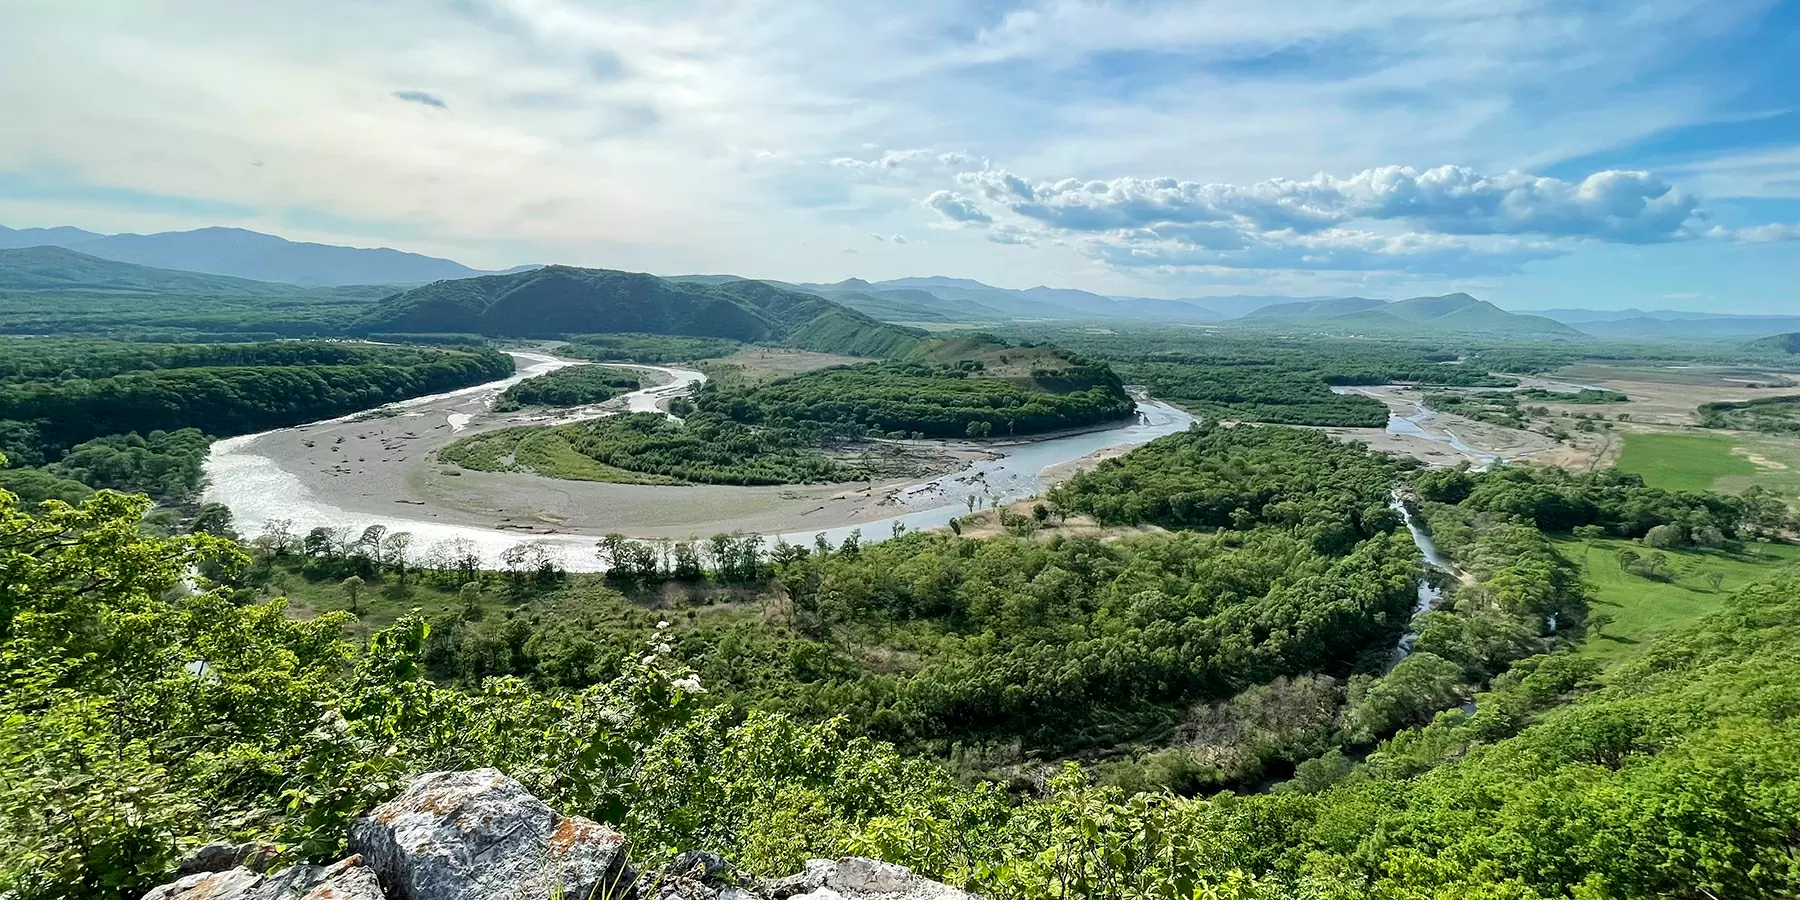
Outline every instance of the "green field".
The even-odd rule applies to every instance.
[[[1641,475],[1649,485],[1670,490],[1701,491],[1712,489],[1721,478],[1757,475],[1758,467],[1746,458],[1732,454],[1737,442],[1730,436],[1713,434],[1628,433],[1623,436],[1623,448],[1616,465],[1619,470]]]
[[[1559,539],[1560,552],[1583,568],[1586,581],[1593,586],[1592,615],[1609,614],[1614,620],[1589,637],[1579,653],[1609,663],[1635,655],[1656,634],[1687,626],[1719,608],[1726,595],[1754,581],[1765,580],[1785,566],[1800,561],[1800,546],[1777,544],[1747,544],[1740,553],[1698,549],[1666,551],[1669,561],[1666,576],[1650,577],[1620,568],[1618,553],[1629,548],[1645,558],[1655,551],[1635,541],[1616,539]],[[1723,576],[1716,591],[1707,577],[1709,572]]]

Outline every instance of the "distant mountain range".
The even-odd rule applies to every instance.
[[[833,283],[794,283],[718,275],[684,275],[662,280],[714,288],[754,283],[828,299],[866,317],[890,323],[980,325],[1037,320],[1127,321],[1316,330],[1390,335],[1460,333],[1569,338],[1583,335],[1616,340],[1739,340],[1800,330],[1800,316],[1742,316],[1663,310],[1599,310],[1568,308],[1510,312],[1463,294],[1392,301],[1358,297],[1300,297],[1240,295],[1171,299],[1103,295],[1081,290],[1040,286],[1021,290],[1001,288],[969,279],[940,276],[912,277],[873,282],[855,278]],[[203,228],[194,231],[107,235],[70,227],[12,229],[0,226],[0,250],[34,248],[71,250],[80,256],[0,256],[0,288],[22,290],[68,289],[260,296],[290,294],[292,284],[323,289],[355,286],[407,286],[533,271],[530,265],[491,274],[453,261],[389,249],[365,249],[299,242],[236,228]],[[373,287],[363,287],[356,296],[379,294]],[[137,267],[108,269],[102,262]]]
[[[242,229],[217,227],[179,232],[104,235],[70,227],[14,230],[0,225],[0,249],[52,246],[72,249],[92,257],[159,268],[309,286],[334,286],[368,284],[413,284],[491,274],[448,260],[383,248],[367,249],[288,241],[280,237]]]

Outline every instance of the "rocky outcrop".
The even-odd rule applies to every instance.
[[[625,839],[615,831],[584,818],[561,815],[495,768],[423,775],[401,795],[357,820],[351,828],[348,858],[329,866],[297,865],[268,875],[260,872],[273,857],[273,848],[262,844],[210,845],[184,859],[177,880],[146,893],[144,900],[977,900],[972,895],[922,877],[901,866],[858,857],[808,861],[802,873],[767,884],[741,877],[720,856],[692,851],[678,855],[671,865],[639,879],[627,864]]]
[[[390,900],[544,900],[551,898],[621,898],[629,894],[634,878],[626,863],[625,839],[616,832],[584,818],[561,816],[518,783],[494,768],[466,772],[432,773],[419,778],[406,792],[353,823],[349,840],[349,852],[361,855],[377,874]]]

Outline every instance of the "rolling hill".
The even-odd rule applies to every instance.
[[[554,338],[565,334],[622,333],[677,334],[785,344],[806,349],[864,356],[893,356],[915,347],[922,333],[878,321],[851,308],[819,296],[760,281],[740,280],[712,284],[669,280],[646,274],[555,265],[525,272],[437,282],[400,293],[381,301],[358,320],[355,327],[361,332],[474,333],[500,337]]]
[[[1578,339],[1587,336],[1573,327],[1543,317],[1511,313],[1463,293],[1390,301],[1350,298],[1273,305],[1254,311],[1239,321],[1248,327],[1301,327],[1320,330],[1399,336],[1461,333],[1500,335],[1518,337]]]
[[[1327,318],[1377,309],[1387,305],[1387,301],[1354,297],[1273,304],[1247,313],[1243,318],[1250,319],[1308,319]]]
[[[66,227],[16,230],[0,228],[0,248],[58,246],[98,258],[159,268],[309,286],[333,286],[367,284],[415,284],[488,274],[453,261],[385,248],[359,248],[290,241],[280,237],[236,228],[212,227],[180,232],[104,235]]]
[[[1745,351],[1793,354],[1800,354],[1800,331],[1767,336],[1747,343],[1742,347]]]

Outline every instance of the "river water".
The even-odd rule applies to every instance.
[[[999,458],[978,461],[959,471],[901,488],[900,496],[908,511],[878,520],[826,529],[822,533],[834,545],[859,530],[865,543],[892,537],[896,524],[910,530],[939,526],[968,511],[967,496],[975,495],[978,508],[1025,498],[1046,490],[1042,471],[1104,449],[1137,445],[1188,428],[1194,417],[1158,401],[1139,401],[1134,422],[1100,430],[1035,441],[997,442],[988,446]],[[414,534],[416,553],[444,541],[469,540],[491,566],[502,552],[528,540],[513,532],[444,522],[400,512],[378,516],[347,509],[306,487],[298,477],[255,449],[258,438],[296,429],[285,429],[215,441],[204,466],[208,482],[202,499],[230,506],[239,530],[252,537],[276,520],[285,520],[300,535],[316,527],[361,529],[374,524]],[[444,415],[453,432],[464,430],[508,385],[576,363],[546,354],[514,351],[522,368],[507,379],[392,404],[381,409],[405,415]],[[629,411],[655,411],[662,402],[685,394],[706,379],[700,372],[668,367],[632,366],[665,374],[671,382],[622,396]],[[572,571],[594,571],[602,568],[593,551],[597,535],[558,534],[529,538],[561,553],[563,566]],[[617,400],[608,409],[589,407],[546,415],[541,424],[563,423],[617,413]],[[810,545],[819,529],[765,537]],[[366,413],[356,413],[324,422],[346,422]],[[459,400],[433,412],[416,409]],[[697,531],[705,531],[705,523],[694,523]]]
[[[1416,519],[1411,510],[1396,492],[1389,505],[1400,514],[1413,541],[1420,551],[1426,565],[1446,573],[1453,573],[1457,569],[1436,547],[1430,536]],[[1431,583],[1428,570],[1426,577],[1421,578],[1417,588],[1417,599],[1413,613],[1415,617],[1432,609],[1441,597],[1442,591]],[[1390,667],[1409,655],[1419,633],[1410,628],[1399,640],[1390,661]]]

